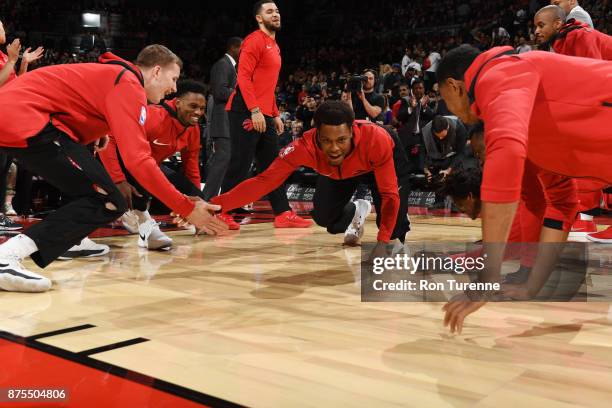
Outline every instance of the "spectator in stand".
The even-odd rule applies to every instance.
[[[437,70],[439,63],[441,59],[441,55],[435,50],[432,50],[426,60],[427,67],[425,73],[425,87],[427,92],[433,88],[433,84],[437,82],[436,75]]]
[[[401,69],[400,64],[394,63],[392,66],[392,70],[386,76],[383,80],[383,93],[390,91],[393,95],[397,97],[398,93],[398,89],[401,82],[402,82],[403,78],[401,74]]]
[[[305,98],[303,103],[297,108],[296,113],[296,119],[300,120],[303,124],[303,131],[307,131],[311,129],[313,125],[312,122],[317,106],[317,104],[314,96],[309,95]]]
[[[554,5],[561,7],[565,12],[567,16],[566,21],[573,19],[586,23],[589,27],[594,28],[593,22],[588,12],[579,5],[577,0],[551,0],[549,4]]]
[[[422,174],[424,166],[424,155],[422,143],[422,129],[424,125],[433,119],[433,112],[429,106],[429,97],[425,95],[424,82],[420,79],[415,79],[411,87],[412,92],[410,96],[402,98],[397,117],[400,126],[398,131],[398,135],[408,155],[412,168],[412,173]]]
[[[532,51],[532,47],[528,44],[525,38],[526,37],[520,37],[519,41],[519,45],[516,49],[518,53],[523,53],[527,52]]]
[[[7,55],[0,51],[0,87],[15,79],[17,75],[15,71],[15,67],[18,59],[21,48],[20,39],[17,38],[10,43],[7,47]],[[41,46],[33,51],[28,47],[23,53],[19,71],[19,76],[27,72],[28,66],[32,62],[36,61],[42,57],[44,50]],[[6,44],[6,34],[2,20],[0,23],[0,45]]]
[[[401,71],[403,76],[405,76],[409,65],[412,61],[410,54],[410,48],[406,47],[408,48],[405,48],[405,54],[402,59],[401,66]]]

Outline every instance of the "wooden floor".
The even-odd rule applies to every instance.
[[[224,237],[193,237],[184,232],[170,233],[176,244],[171,252],[151,252],[137,248],[135,236],[97,239],[112,246],[111,255],[105,259],[56,262],[43,272],[54,280],[54,290],[41,294],[0,293],[0,329],[23,337],[90,323],[94,327],[39,340],[73,353],[140,337],[149,341],[94,354],[92,358],[238,404],[259,407],[338,407],[342,406],[487,407],[609,407],[612,403],[612,322],[607,303],[536,303],[490,304],[470,317],[462,335],[451,336],[442,325],[441,303],[361,303],[359,282],[360,250],[341,247],[342,236],[332,236],[319,226],[308,230],[275,230],[271,224],[256,224]],[[409,240],[476,240],[480,238],[479,224],[464,218],[420,217],[414,217]],[[376,228],[372,219],[368,220],[365,241],[375,241]]]

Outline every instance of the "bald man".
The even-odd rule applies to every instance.
[[[592,20],[588,12],[579,5],[577,0],[551,0],[550,3],[552,5],[558,6],[562,8],[566,15],[566,21],[573,19],[580,21],[586,24],[593,29],[594,26]]]
[[[550,5],[539,10],[534,17],[536,41],[541,49],[548,49],[557,53],[566,55],[597,59],[612,60],[612,37],[591,28],[585,23],[574,20],[566,22],[566,13],[560,6]],[[612,239],[612,227],[605,231],[599,232],[593,218],[599,208],[601,197],[601,184],[578,178],[577,183],[580,203],[578,216],[569,235],[570,239],[581,241],[592,238],[598,242],[610,243]]]
[[[567,20],[565,11],[561,7],[553,5],[549,5],[539,10],[536,14],[534,18],[536,41],[541,49],[553,50],[557,53],[566,55],[607,60],[612,60],[612,36],[607,35],[590,27],[584,22],[573,20]]]

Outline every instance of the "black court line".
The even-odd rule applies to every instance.
[[[87,324],[83,324],[85,325],[76,326],[68,328],[47,332],[27,337],[26,339],[31,341],[38,340],[43,338],[50,337],[58,335],[87,329],[96,327],[95,325]]]
[[[89,356],[93,354],[96,354],[133,345],[149,341],[149,339],[144,338],[136,338],[128,340],[107,345],[86,350],[78,352],[77,354],[85,356]]]
[[[243,408],[244,406],[219,398],[187,388],[105,362],[97,360],[86,355],[79,354],[31,339],[37,336],[25,337],[12,334],[4,331],[0,331],[0,338],[24,346],[70,361],[125,379],[127,381],[132,381],[147,387],[150,387],[193,402],[213,407]],[[63,330],[74,331],[73,328]],[[82,325],[86,326],[96,327],[91,325]]]

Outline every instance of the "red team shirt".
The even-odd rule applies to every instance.
[[[354,177],[373,171],[381,198],[381,219],[378,240],[388,242],[394,229],[399,208],[399,198],[397,180],[393,157],[394,142],[385,129],[366,121],[356,121],[353,127],[353,150],[344,160],[340,166],[331,166],[324,152],[317,145],[316,128],[305,132],[303,136],[287,146],[279,153],[279,157],[262,173],[241,183],[229,192],[213,198],[210,202],[220,205],[226,211],[243,206],[258,199],[279,186],[300,166],[310,167],[323,176],[338,180]]]
[[[8,62],[8,55],[4,54],[1,50],[0,53],[0,70],[3,69]],[[1,85],[0,86],[8,84],[11,81],[18,77],[17,76],[15,70],[13,69],[9,74],[6,81]]]
[[[280,49],[275,40],[261,30],[257,30],[245,38],[241,47],[237,75],[237,88],[231,94],[226,107],[227,111],[237,111],[245,109],[249,111],[258,106],[264,115],[274,117],[279,116],[275,95],[275,91],[282,63]]]
[[[0,105],[6,117],[10,117],[11,121],[5,121],[0,129],[0,146],[13,147],[26,147],[28,138],[35,136],[50,123],[65,133],[73,140],[82,144],[89,144],[107,134],[113,134],[128,171],[136,178],[143,187],[174,211],[184,216],[189,216],[195,205],[168,181],[151,155],[151,149],[145,133],[145,124],[147,119],[146,94],[138,76],[127,71],[117,80],[124,67],[117,65],[95,63],[58,65],[39,69],[14,81],[0,89]],[[139,72],[138,68],[110,53],[105,53],[100,58],[100,62],[118,61],[132,66],[133,71]]]
[[[195,186],[199,188],[201,181],[199,166],[200,142],[200,126],[184,126],[178,119],[176,115],[176,99],[164,103],[166,107],[159,105],[147,105],[147,119],[145,125],[145,133],[149,143],[152,158],[159,164],[177,152],[181,153],[182,168],[185,175]],[[113,136],[110,136],[109,147],[99,154],[109,174],[116,184],[126,180],[119,161],[116,148],[116,142]]]
[[[606,124],[612,123],[612,88],[603,86],[612,82],[612,63],[597,60],[572,58],[538,51],[501,57],[490,61],[481,71],[475,89],[476,100],[471,109],[485,122],[485,139],[487,154],[480,197],[487,202],[514,202],[519,200],[525,159],[527,158],[538,167],[550,173],[542,180],[546,191],[550,192],[559,176],[595,178],[606,183],[612,183],[612,167],[608,164],[612,153],[609,130]],[[465,73],[465,83],[470,85],[475,74],[485,62],[504,51],[511,50],[511,47],[497,47],[480,55]],[[590,75],[576,75],[586,71]]]
[[[564,25],[560,31],[562,35],[553,43],[553,48],[556,53],[573,56],[591,58],[603,60],[612,60],[612,37],[594,29],[590,28],[587,24],[575,20]],[[563,35],[564,31],[567,34]]]

